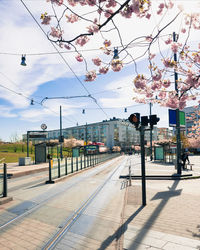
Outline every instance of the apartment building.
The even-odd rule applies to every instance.
[[[123,150],[123,148],[130,147],[134,145],[140,145],[140,137],[139,133],[132,124],[126,120],[113,117],[113,118],[108,120],[104,120],[101,122],[94,123],[62,129],[63,136],[67,139],[71,138],[75,138],[79,140],[83,140],[86,142],[90,141],[95,142],[103,142],[107,147],[111,148],[114,146],[120,146]],[[60,129],[48,131],[48,139],[58,139],[60,135]],[[152,135],[152,139],[157,141],[157,127],[154,128]],[[150,142],[150,131],[145,131],[145,140]]]

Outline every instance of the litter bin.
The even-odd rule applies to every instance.
[[[25,157],[23,158],[19,158],[19,166],[31,165],[31,157]]]

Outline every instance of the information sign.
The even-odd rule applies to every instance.
[[[169,126],[171,127],[175,127],[176,125],[176,110],[169,109]],[[183,127],[185,127],[185,112],[181,111],[179,111],[180,126]]]

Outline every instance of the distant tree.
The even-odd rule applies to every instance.
[[[17,133],[16,131],[15,133],[11,134],[10,137],[10,142],[14,143],[19,142],[20,142],[20,137]]]

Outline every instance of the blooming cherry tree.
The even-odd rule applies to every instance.
[[[153,102],[157,102],[161,105],[176,109],[177,108],[182,109],[186,106],[188,101],[196,101],[200,103],[198,89],[200,86],[200,43],[193,43],[189,40],[191,32],[200,30],[200,13],[185,13],[181,7],[174,8],[175,0],[166,0],[157,4],[156,16],[161,19],[151,33],[136,38],[132,38],[125,44],[123,43],[122,30],[118,25],[117,18],[123,21],[125,26],[129,19],[146,20],[146,23],[152,19],[152,0],[123,0],[119,1],[113,0],[46,0],[52,7],[52,13],[45,13],[41,15],[41,23],[46,26],[49,26],[48,39],[62,48],[69,50],[73,50],[77,53],[75,57],[77,61],[85,63],[86,72],[85,77],[85,82],[91,82],[101,75],[111,71],[118,72],[131,63],[134,67],[133,80],[134,93],[133,91],[133,99],[138,102],[146,102],[149,98]],[[94,68],[88,69],[88,62],[79,50],[97,38],[101,37],[102,41],[102,45],[99,49],[103,57],[97,56],[91,60]],[[183,25],[180,30],[179,38],[184,34],[184,38],[181,43],[178,38],[175,40],[169,32],[165,33],[169,28],[181,15]],[[83,27],[82,31],[69,37],[65,24],[73,28],[74,23],[80,23]],[[132,46],[144,47],[144,52],[137,57],[131,54],[128,49]],[[137,62],[144,59],[148,61],[147,69],[142,72],[138,72]],[[115,41],[110,38],[108,34],[114,31],[117,34],[119,43],[117,50]],[[163,20],[168,13],[172,13],[169,20],[161,25]],[[174,89],[175,82],[173,76],[175,71],[178,75],[178,80],[176,80],[177,89]],[[163,48],[169,51],[168,56],[162,52]],[[153,51],[156,43],[159,50],[155,53]]]

